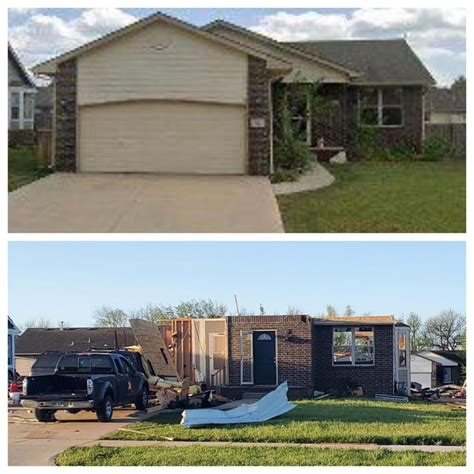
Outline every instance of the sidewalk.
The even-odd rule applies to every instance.
[[[254,447],[305,447],[319,449],[335,448],[342,449],[356,449],[367,450],[384,449],[392,451],[408,451],[431,452],[442,452],[465,451],[466,446],[449,446],[427,445],[382,445],[362,443],[267,443],[247,442],[213,441],[209,442],[195,441],[149,441],[127,440],[99,440],[81,444],[80,447],[93,446],[98,445],[104,447],[141,447],[152,446],[175,447],[183,447],[195,445],[206,446],[225,446]]]

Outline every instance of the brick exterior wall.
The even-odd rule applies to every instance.
[[[77,82],[77,64],[75,59],[58,64],[58,73],[55,78],[56,101],[55,126],[55,167],[57,171],[76,172],[76,139],[77,103],[76,98],[77,90],[76,86]]]
[[[248,63],[248,122],[247,126],[248,134],[248,172],[252,175],[265,175],[269,174],[270,146],[270,131],[269,86],[269,75],[266,65],[266,61],[253,56],[249,56]],[[263,127],[252,125],[252,121],[256,120],[263,119],[265,123]]]
[[[376,393],[393,394],[394,389],[393,366],[393,327],[389,325],[374,326],[374,343],[375,365],[363,367],[351,366],[332,366],[332,342],[333,326],[327,325],[314,325],[313,336],[314,386],[314,390],[329,391],[348,381],[354,382],[358,386],[363,387],[364,396],[373,397]]]
[[[423,131],[423,90],[421,86],[402,87],[402,99],[404,123],[402,127],[387,128],[379,127],[381,143],[384,148],[388,148],[398,145],[405,144],[411,147],[418,152],[422,151]],[[355,146],[357,141],[358,121],[358,88],[354,86],[347,87],[346,102],[346,125],[345,146],[350,158],[361,158],[355,155]]]
[[[312,324],[310,318],[305,316],[233,316],[228,318],[228,341],[229,387],[223,388],[222,392],[237,398],[244,392],[255,392],[259,391],[258,387],[253,385],[240,385],[240,379],[241,349],[240,330],[276,330],[276,340],[278,383],[288,380],[289,390],[289,396],[295,399],[311,396],[313,385],[312,350]],[[288,330],[292,331],[291,340],[286,340]],[[260,390],[268,393],[269,388]]]

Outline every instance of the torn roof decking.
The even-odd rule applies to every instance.
[[[130,324],[135,337],[142,350],[145,359],[149,360],[156,374],[161,377],[179,377],[176,370],[173,357],[170,353],[162,336],[160,329],[153,322],[137,319],[131,319]]]

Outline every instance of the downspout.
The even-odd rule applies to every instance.
[[[273,115],[273,97],[272,88],[273,84],[281,80],[289,71],[279,74],[275,76],[270,78],[268,82],[268,89],[269,111],[269,124],[270,146],[270,174],[274,174],[274,138]]]
[[[274,174],[274,141],[273,132],[274,134],[273,125],[273,100],[272,87],[273,83],[278,79],[272,77],[269,81],[268,85],[269,91],[268,89],[269,105],[269,123],[270,145],[270,175]]]

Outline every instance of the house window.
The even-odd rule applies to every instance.
[[[12,92],[11,95],[11,120],[19,120],[20,118],[20,93],[18,92]]]
[[[33,120],[34,111],[35,95],[31,93],[25,93],[24,96],[24,112],[23,116],[24,120]]]
[[[400,334],[398,340],[398,345],[399,363],[399,367],[406,367],[407,363],[406,356],[407,356],[406,345],[406,335],[404,334]]]
[[[348,365],[352,366],[359,365],[374,365],[374,336],[373,327],[337,327],[333,328],[333,365]]]
[[[403,117],[402,88],[386,87],[388,88],[362,88],[359,92],[359,123],[363,126],[388,127],[398,127],[403,126]]]
[[[241,384],[253,384],[253,361],[252,338],[253,338],[252,331],[241,330],[240,335],[241,342],[240,346],[241,352]]]

